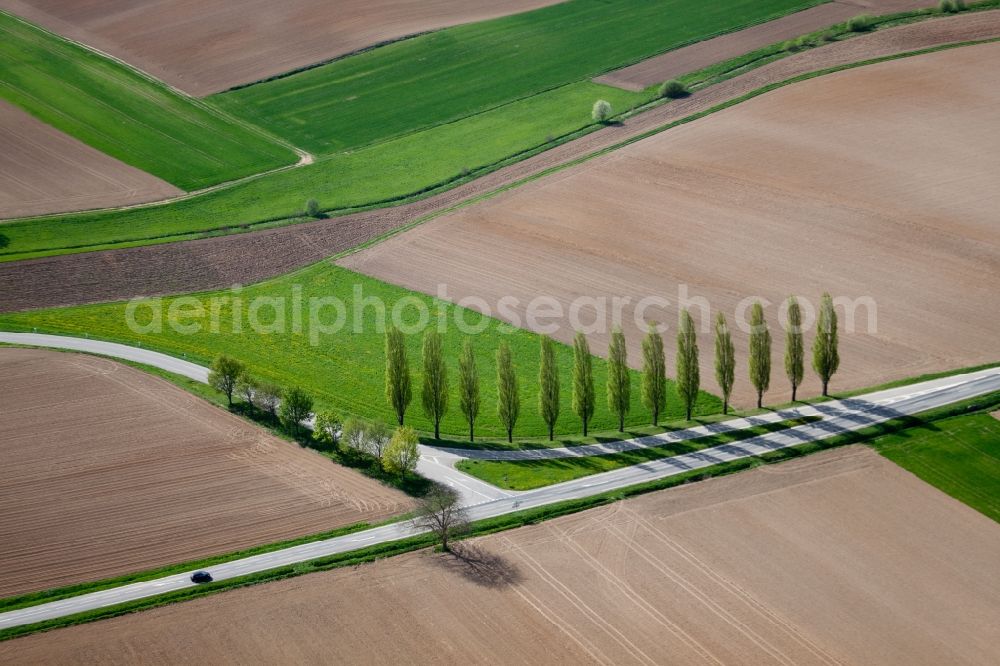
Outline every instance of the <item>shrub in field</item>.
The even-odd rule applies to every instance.
[[[964,0],[941,0],[938,6],[938,11],[941,13],[956,13],[965,10],[966,8]]]
[[[794,42],[800,51],[811,47],[814,45],[810,37],[806,35],[802,35]]]
[[[292,435],[300,435],[303,429],[302,422],[308,418],[313,406],[313,400],[305,391],[297,387],[293,387],[284,393],[284,398],[281,402],[279,416],[282,424]]]
[[[318,201],[315,199],[309,199],[306,203],[306,213],[309,217],[318,218],[322,216],[322,213]]]
[[[687,96],[689,92],[684,84],[677,80],[671,80],[662,84],[659,90],[660,97],[675,99]]]
[[[874,29],[875,25],[874,17],[867,14],[861,14],[850,19],[847,23],[848,30],[852,32],[866,32]]]
[[[592,118],[594,122],[606,123],[612,115],[612,107],[610,103],[605,100],[599,100],[594,103],[592,110]]]
[[[382,456],[382,465],[385,470],[393,474],[400,475],[415,471],[419,459],[418,438],[415,430],[408,426],[402,426],[396,430]]]
[[[823,32],[820,36],[820,41],[827,43],[835,41],[837,37],[835,32],[828,30]]]
[[[797,52],[800,48],[796,41],[792,40],[788,40],[782,44],[782,50],[788,52],[792,53]]]
[[[368,424],[365,420],[354,417],[349,417],[343,424],[340,442],[340,447],[343,452],[348,453],[367,453],[368,428]]]

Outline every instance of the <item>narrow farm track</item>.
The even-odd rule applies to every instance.
[[[135,296],[189,292],[257,282],[349,250],[426,217],[594,153],[774,84],[811,72],[947,44],[1000,37],[1000,11],[966,14],[901,26],[817,48],[777,61],[700,91],[687,98],[667,104],[495,172],[477,180],[417,202],[325,220],[241,234],[167,244],[43,258],[0,264],[0,312],[118,300]]]

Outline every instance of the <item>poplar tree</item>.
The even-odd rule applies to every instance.
[[[627,364],[627,353],[624,335],[620,328],[616,327],[612,332],[609,346],[607,380],[607,394],[609,410],[618,417],[620,432],[624,432],[624,421],[630,407],[630,377]]]
[[[578,331],[575,335],[574,340],[573,406],[573,410],[582,422],[583,435],[587,436],[589,422],[594,413],[596,404],[596,394],[594,385],[592,365],[592,357],[587,340],[584,334]]]
[[[555,347],[552,339],[542,336],[540,344],[539,397],[539,407],[540,413],[548,428],[549,440],[554,440],[554,427],[559,415],[560,403],[560,392],[559,379],[555,356]]]
[[[512,443],[512,434],[520,412],[520,401],[518,381],[512,362],[510,349],[507,343],[502,342],[497,352],[497,393],[498,397],[497,410],[499,420],[506,430],[509,443]]]
[[[644,406],[650,410],[652,417],[652,426],[658,426],[660,412],[665,408],[666,400],[666,374],[664,345],[662,337],[656,329],[655,324],[650,324],[642,345],[643,359],[642,398]]]
[[[749,357],[749,374],[750,380],[757,392],[757,407],[762,408],[762,397],[769,387],[771,371],[771,336],[764,315],[763,307],[760,302],[755,302],[752,307],[751,314],[751,327]]]
[[[734,383],[735,375],[735,351],[728,325],[724,314],[720,311],[717,316],[715,327],[715,377],[723,397],[723,413],[728,414],[729,401]]]
[[[816,335],[813,346],[813,368],[822,381],[823,388],[822,392],[823,396],[828,396],[828,386],[831,378],[839,368],[838,331],[837,333],[838,321],[832,298],[828,293],[823,293],[818,317]]]
[[[788,299],[787,305],[786,338],[784,362],[785,371],[792,388],[792,402],[796,401],[798,388],[803,380],[804,374],[804,343],[802,329],[802,319],[801,308],[796,298],[793,296]]]
[[[677,337],[677,357],[676,361],[677,369],[677,390],[684,404],[687,420],[691,420],[693,408],[697,398],[700,385],[699,353],[694,322],[688,310],[682,309],[680,315],[680,322]]]
[[[386,342],[385,347],[386,361],[385,384],[386,397],[396,416],[398,425],[402,426],[406,410],[412,399],[412,393],[410,373],[403,334],[396,326],[390,325],[386,332]]]
[[[480,407],[480,395],[479,376],[474,351],[472,346],[471,339],[467,338],[464,343],[462,355],[459,360],[459,388],[460,408],[469,426],[469,434],[470,442],[474,442],[475,423]]]
[[[423,346],[423,371],[422,402],[425,414],[434,424],[434,439],[440,439],[440,421],[447,412],[448,404],[448,385],[447,370],[443,354],[441,334],[435,328],[428,328],[424,335]]]

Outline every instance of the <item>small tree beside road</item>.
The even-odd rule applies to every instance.
[[[618,419],[620,433],[624,431],[624,422],[630,408],[630,376],[627,361],[627,353],[624,335],[620,327],[616,327],[612,332],[609,345],[607,387],[607,396],[609,409]]]
[[[397,425],[403,425],[406,410],[412,399],[411,379],[403,333],[396,326],[391,325],[386,332],[385,353],[386,357],[385,388],[387,400],[391,406],[397,418]]]
[[[560,391],[558,370],[556,364],[554,343],[550,338],[543,336],[540,343],[539,398],[539,408],[541,416],[548,429],[549,441],[554,440],[554,427],[559,415],[560,407]]]
[[[273,418],[277,418],[277,410],[281,400],[283,392],[282,388],[278,385],[270,382],[259,381],[257,385],[256,400],[258,408],[269,414]]]
[[[729,402],[735,378],[735,352],[730,331],[724,314],[720,311],[717,316],[715,327],[715,376],[723,397],[723,413],[728,414]]]
[[[643,358],[642,395],[643,404],[651,411],[652,426],[657,426],[659,422],[659,416],[666,404],[666,367],[663,338],[657,330],[655,324],[650,324],[642,345]]]
[[[497,410],[499,420],[507,432],[508,443],[512,443],[512,434],[519,416],[520,408],[520,400],[518,380],[512,362],[510,349],[507,343],[502,342],[497,352],[497,393],[498,397]]]
[[[256,407],[256,398],[258,390],[258,381],[244,368],[237,378],[235,389],[243,401],[251,408]]]
[[[459,395],[460,409],[469,427],[469,440],[473,443],[475,434],[475,423],[480,407],[480,394],[479,375],[471,339],[467,338],[464,343],[462,353],[459,360]]]
[[[448,385],[447,370],[443,354],[441,334],[435,329],[431,328],[425,332],[423,343],[423,383],[421,397],[425,414],[434,424],[434,439],[440,439],[440,421],[447,412],[448,402]]]
[[[694,322],[688,310],[682,309],[680,315],[680,323],[677,338],[676,379],[677,391],[683,402],[687,420],[691,420],[693,408],[697,398],[700,386],[699,353]]]
[[[394,432],[381,458],[383,468],[388,472],[400,476],[415,471],[419,459],[418,438],[416,431],[411,426],[402,426]]]
[[[572,398],[573,410],[581,420],[582,424],[583,435],[587,436],[589,422],[595,412],[596,402],[592,365],[592,357],[586,337],[582,332],[577,331],[574,338],[573,394]]]
[[[314,428],[314,439],[318,442],[330,446],[334,446],[338,444],[342,431],[342,423],[340,418],[336,413],[329,411],[317,413]]]
[[[456,491],[449,487],[435,483],[420,501],[415,511],[415,516],[412,522],[415,527],[431,531],[436,537],[444,551],[450,551],[450,540],[467,530],[469,523],[466,511],[460,504],[460,498]]]
[[[771,371],[771,336],[767,326],[762,305],[759,301],[753,304],[751,312],[751,327],[749,351],[749,378],[757,393],[757,407],[762,408],[762,397],[769,387]]]
[[[245,369],[244,363],[226,355],[219,355],[212,364],[209,372],[208,381],[212,387],[226,395],[229,407],[233,406],[233,396],[236,389],[238,379]]]
[[[840,360],[838,346],[838,321],[832,298],[829,293],[823,293],[818,317],[816,335],[813,346],[813,367],[822,382],[822,396],[828,396],[828,388],[830,380],[839,368]]]
[[[294,387],[286,391],[280,406],[280,420],[284,427],[295,436],[301,435],[303,431],[303,421],[309,418],[313,405],[313,400],[305,391],[298,387]]]
[[[788,299],[787,306],[786,339],[784,363],[786,374],[792,387],[792,402],[797,400],[797,390],[804,378],[804,342],[802,328],[802,318],[801,307],[796,298],[793,296]]]

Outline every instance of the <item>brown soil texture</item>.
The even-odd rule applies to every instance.
[[[932,20],[894,28],[800,53],[765,66],[601,130],[432,197],[401,206],[255,232],[191,241],[0,263],[0,312],[7,311],[118,300],[138,296],[189,292],[251,283],[282,274],[357,246],[430,214],[583,156],[735,98],[769,84],[828,67],[953,42],[1000,36],[1000,10]]]
[[[69,353],[0,348],[0,392],[3,396],[0,443],[3,460],[0,488],[0,532],[4,538],[0,563],[0,597],[115,576],[335,529],[362,521],[378,521],[410,509],[411,502],[405,495],[335,464],[320,455],[274,437],[159,378],[104,359]]]
[[[203,96],[339,57],[380,43],[439,28],[498,17],[554,4],[557,0],[341,0],[164,0],[153,3],[146,0],[0,0],[0,7],[62,35],[109,53],[191,95]]]
[[[823,4],[736,32],[730,33],[669,52],[595,78],[596,82],[639,92],[648,87],[779,42],[792,39],[845,21],[861,13],[885,14],[930,6],[928,0],[859,0],[854,2],[838,1]]]
[[[0,643],[0,660],[8,664],[59,663],[217,664],[330,662],[332,656],[344,663],[771,664],[991,664],[1000,659],[1000,634],[995,619],[1000,611],[1000,526],[862,447],[853,447],[654,494],[462,544],[464,559],[425,552],[230,592],[133,615]]]
[[[183,192],[168,183],[102,153],[40,121],[18,108],[0,100],[0,181],[0,218],[12,218],[141,203],[175,196]]]
[[[820,294],[873,301],[877,317],[870,323],[868,307],[858,308],[853,334],[841,309],[841,366],[834,389],[856,389],[902,378],[997,360],[1000,311],[994,304],[1000,280],[1000,192],[994,180],[1000,169],[1000,67],[1000,42],[922,55],[842,72],[784,88],[408,231],[341,261],[345,266],[418,291],[437,293],[439,284],[447,284],[452,300],[479,296],[495,309],[500,297],[515,296],[521,304],[511,309],[533,328],[524,316],[531,298],[546,294],[562,304],[564,316],[539,323],[560,322],[555,337],[568,342],[574,333],[569,304],[579,297],[627,297],[623,321],[633,365],[641,365],[642,309],[635,306],[646,296],[666,297],[672,304],[647,310],[645,320],[669,323],[672,338],[683,284],[691,297],[705,298],[712,311],[692,310],[699,324],[703,385],[714,390],[712,320],[720,309],[734,324],[742,299],[763,298],[774,336],[770,403],[791,399],[783,369],[784,332],[778,329],[780,302],[794,293],[818,306]],[[747,333],[735,332],[738,364],[737,402],[746,405],[754,393],[746,378]],[[607,349],[608,322],[589,339],[600,353]],[[817,395],[821,387],[811,371],[800,395]],[[586,306],[578,318],[581,326],[598,319],[594,306]]]

